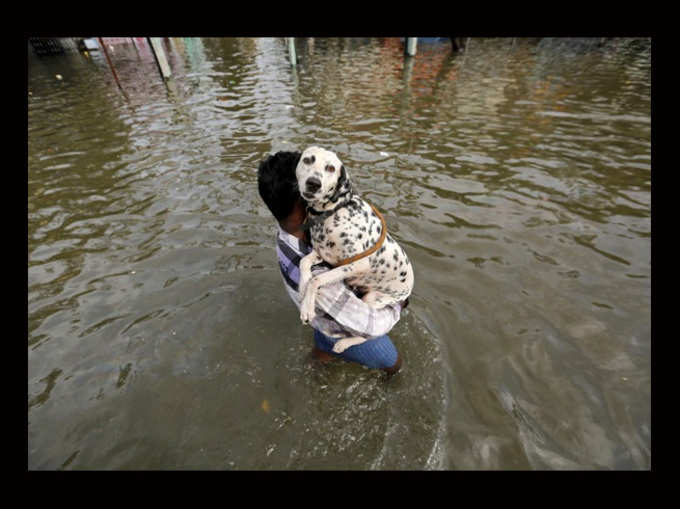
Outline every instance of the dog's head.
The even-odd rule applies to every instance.
[[[344,195],[351,190],[349,176],[344,166],[336,154],[322,148],[313,146],[306,149],[302,154],[296,168],[296,174],[299,190],[304,199],[313,206],[317,205],[322,208],[335,203]]]

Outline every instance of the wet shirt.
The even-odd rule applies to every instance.
[[[314,328],[327,335],[338,337],[349,337],[353,336],[376,337],[386,334],[399,321],[401,306],[397,304],[379,309],[369,308],[343,281],[335,282],[319,287],[316,299],[316,314],[311,324]],[[298,287],[300,276],[299,264],[302,257],[311,252],[311,246],[302,240],[286,232],[279,227],[276,239],[276,249],[280,268],[287,292],[299,310],[301,301]],[[312,274],[316,275],[331,269],[330,265],[322,263],[312,266]]]

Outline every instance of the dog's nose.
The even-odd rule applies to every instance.
[[[309,192],[313,193],[317,191],[321,186],[321,182],[318,178],[314,177],[311,177],[307,179],[306,184],[306,190]]]

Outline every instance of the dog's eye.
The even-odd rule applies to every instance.
[[[328,165],[325,167],[326,171],[327,171],[331,173],[335,171],[335,167],[331,165]]]

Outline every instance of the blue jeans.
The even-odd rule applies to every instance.
[[[315,329],[314,332],[314,338],[316,346],[321,350],[348,361],[359,363],[370,368],[376,368],[380,369],[393,367],[397,361],[398,355],[396,348],[389,337],[384,335],[374,339],[370,339],[361,344],[352,346],[339,354],[332,351],[333,344],[338,341],[338,338],[332,338],[327,336]]]

